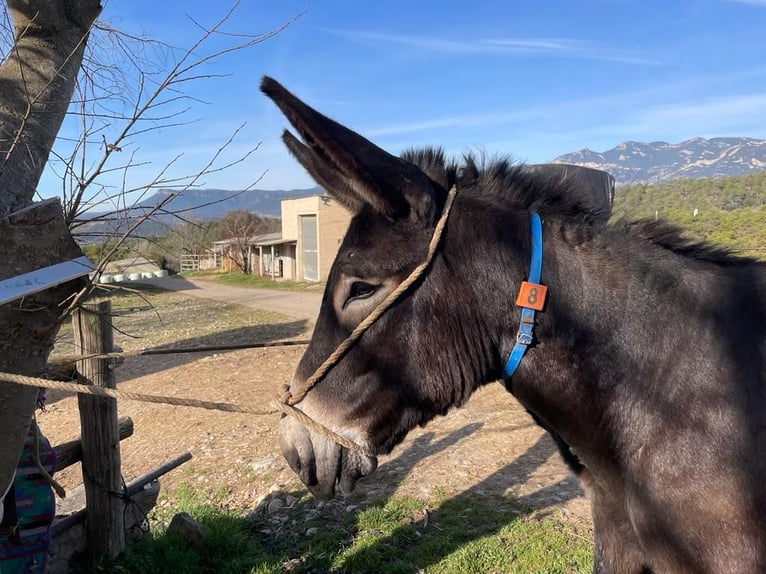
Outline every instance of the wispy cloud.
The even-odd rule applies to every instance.
[[[730,2],[734,3],[745,4],[755,6],[766,7],[766,0],[727,0]]]
[[[558,38],[485,38],[470,40],[456,40],[433,37],[404,35],[362,30],[348,30],[333,29],[329,31],[353,41],[368,44],[383,44],[396,45],[419,49],[436,53],[469,55],[492,54],[514,56],[529,56],[584,59],[614,62],[648,66],[661,65],[658,61],[644,56],[634,51],[616,49],[574,39]]]
[[[766,93],[751,93],[709,98],[699,100],[656,105],[645,110],[637,119],[634,129],[648,134],[668,130],[670,125],[675,131],[684,131],[694,135],[750,135],[751,129],[762,133],[766,124],[766,100]]]
[[[439,130],[445,128],[468,127],[477,127],[508,123],[520,120],[531,119],[531,111],[527,109],[519,112],[503,112],[479,114],[462,114],[389,125],[370,129],[364,132],[373,137],[378,137]]]
[[[618,110],[623,109],[634,110],[639,103],[650,98],[654,99],[664,91],[669,90],[669,85],[658,88],[651,88],[619,94],[607,94],[584,98],[518,107],[512,110],[491,110],[480,113],[454,114],[369,128],[363,132],[372,137],[384,137],[426,132],[435,132],[446,129],[465,128],[481,128],[548,122],[553,118],[576,117],[592,117],[606,110]]]
[[[605,149],[627,139],[679,141],[696,136],[706,137],[731,135],[761,137],[766,133],[766,92],[732,94],[716,97],[691,98],[675,92],[670,85],[659,88],[523,107],[507,112],[498,111],[482,113],[448,115],[373,128],[363,132],[371,137],[390,139],[402,135],[416,139],[443,138],[452,141],[455,128],[468,128],[464,135],[478,134],[481,138],[497,138],[501,133],[512,134],[517,141],[530,140],[525,144],[540,147],[542,140],[552,145],[562,141],[561,149],[565,150],[565,146],[598,148],[603,144]],[[682,92],[688,96],[689,91],[685,88]],[[514,146],[508,149],[525,150]]]
[[[622,141],[629,140],[651,141],[658,140],[676,143],[695,137],[739,136],[762,137],[766,134],[766,93],[754,93],[650,105],[617,115],[607,122],[594,119],[591,125],[566,130],[563,134],[558,131],[538,134],[538,139],[549,140],[564,139],[566,145],[559,146],[561,151],[585,146],[598,150],[607,149]]]

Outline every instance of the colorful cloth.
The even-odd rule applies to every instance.
[[[44,574],[48,547],[50,542],[50,528],[55,515],[55,498],[49,483],[36,466],[34,457],[35,449],[39,448],[39,458],[42,465],[52,475],[55,468],[55,454],[48,441],[39,431],[36,425],[32,424],[28,433],[22,454],[18,464],[12,490],[5,498],[12,504],[6,504],[3,525],[10,524],[11,528],[4,528],[0,540],[0,574]],[[35,443],[36,434],[39,438],[39,447]]]

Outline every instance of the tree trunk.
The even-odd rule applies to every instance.
[[[8,9],[13,22],[15,43],[8,56],[0,67],[0,216],[17,210],[31,203],[41,175],[73,94],[89,30],[101,9],[99,0],[8,0]]]
[[[63,312],[62,301],[84,286],[82,281],[73,281],[0,306],[0,371],[38,377],[45,372],[47,358],[58,330],[57,320]],[[0,219],[0,265],[0,280],[12,277],[79,256],[80,252],[65,223],[60,203],[56,200],[50,200]],[[35,406],[37,392],[35,388],[0,382],[0,495],[13,477]]]
[[[78,256],[80,252],[64,224],[61,207],[57,202],[47,202],[38,209],[23,209],[32,203],[35,191],[57,134],[61,126],[74,90],[89,29],[102,9],[98,0],[8,0],[8,10],[13,23],[15,44],[0,68],[0,253],[0,280]],[[44,373],[47,357],[55,338],[63,302],[83,286],[81,281],[74,281],[0,307],[0,370],[34,376]],[[35,404],[36,389],[0,382],[0,493],[4,492],[13,475]]]

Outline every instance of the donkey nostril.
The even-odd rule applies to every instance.
[[[316,485],[318,481],[315,456],[310,438],[305,429],[295,424],[292,419],[287,418],[281,422],[280,447],[285,458],[291,469],[298,475],[302,482],[308,486]]]
[[[297,449],[290,447],[286,448],[283,446],[282,450],[285,458],[291,468],[294,472],[299,473],[301,469],[302,465],[300,459]]]

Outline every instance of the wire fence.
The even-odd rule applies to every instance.
[[[96,354],[68,354],[54,355],[51,359],[57,362],[64,362],[103,358],[117,358],[145,356],[195,353],[216,352],[264,348],[296,346],[307,346],[310,340],[295,340],[293,341],[282,341],[259,343],[250,343],[200,346],[188,347],[165,347],[144,349]]]

